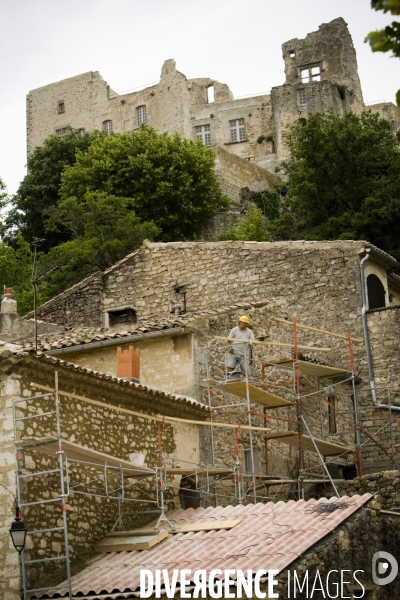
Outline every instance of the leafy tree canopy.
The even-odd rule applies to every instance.
[[[57,265],[57,268],[48,278],[48,286],[51,296],[99,269],[104,270],[139,247],[146,238],[154,240],[160,233],[159,228],[151,222],[141,222],[132,209],[132,203],[130,199],[108,195],[104,192],[87,192],[81,200],[75,197],[69,197],[61,200],[48,225],[57,228],[59,221],[69,233],[72,239],[53,248],[46,256],[42,256],[40,262],[40,271],[48,270]]]
[[[262,210],[257,207],[255,203],[250,202],[247,207],[245,216],[225,234],[220,237],[220,240],[255,241],[268,241],[269,239],[265,226],[264,215]]]
[[[74,164],[77,148],[82,152],[86,151],[99,132],[83,133],[73,129],[63,137],[52,135],[47,138],[42,146],[37,146],[28,160],[28,173],[21,183],[17,192],[12,201],[13,207],[5,219],[2,230],[5,239],[13,244],[15,240],[15,232],[18,227],[26,241],[31,242],[34,237],[46,239],[41,248],[46,251],[64,241],[68,239],[68,232],[61,227],[57,232],[46,232],[45,222],[49,209],[57,205],[59,197],[59,189],[61,182],[61,174],[66,166]]]
[[[369,42],[373,52],[384,52],[391,51],[394,57],[400,57],[400,22],[394,21],[383,29],[371,32],[368,34],[365,41]],[[400,15],[400,0],[371,0],[371,6],[377,11],[381,10],[385,13],[389,12],[393,15]],[[400,89],[396,95],[397,106],[399,107],[399,116],[400,114]]]
[[[18,302],[18,311],[21,316],[33,309],[33,289],[31,285],[32,273],[32,253],[29,245],[24,239],[20,233],[17,233],[15,247],[9,246],[3,242],[0,242],[0,289],[2,290],[6,287],[12,287],[16,295]],[[44,283],[39,288],[37,297],[39,305],[47,300],[47,291]]]
[[[391,134],[389,122],[370,112],[366,112],[359,116],[350,112],[341,117],[330,114],[311,114],[305,126],[295,125],[288,140],[291,157],[283,166],[288,178],[288,193],[283,199],[280,217],[270,220],[267,229],[274,239],[366,239],[400,258],[400,150],[397,138]]]
[[[102,193],[120,198],[131,199],[131,206],[138,218],[145,222],[153,222],[161,231],[161,240],[166,241],[194,239],[199,232],[204,221],[219,209],[227,205],[228,201],[221,194],[214,168],[214,153],[201,142],[188,140],[177,134],[171,135],[167,133],[159,134],[152,128],[142,125],[137,132],[106,136],[102,134],[95,139],[86,153],[78,150],[76,163],[64,170],[60,192],[63,203],[74,197],[83,207],[86,201],[88,192]]]

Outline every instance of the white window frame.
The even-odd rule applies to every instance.
[[[108,135],[109,135],[113,132],[112,121],[113,120],[104,120],[102,126],[103,124],[103,131]]]
[[[140,124],[144,123],[145,125],[147,122],[147,112],[146,105],[141,105],[136,108],[137,120],[137,125],[140,126]]]
[[[244,118],[239,118],[241,119],[229,120],[230,128],[230,142],[241,142],[247,140],[245,128]]]
[[[195,126],[195,132],[197,141],[198,140],[202,140],[204,144],[204,145],[209,147],[212,145],[211,140],[211,131],[210,124],[204,124],[206,125]]]
[[[316,64],[306,67],[301,67],[300,70],[301,79],[302,83],[317,82],[321,81],[321,64]]]
[[[59,137],[63,137],[68,134],[69,130],[69,128],[68,127],[64,127],[56,130],[56,135]]]
[[[302,89],[298,89],[298,100],[299,106],[305,106],[306,104],[306,92],[305,88],[300,88]]]

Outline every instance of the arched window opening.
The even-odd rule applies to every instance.
[[[386,306],[385,299],[385,290],[383,285],[379,277],[374,274],[370,274],[367,278],[368,305],[369,310],[370,309],[382,308]]]

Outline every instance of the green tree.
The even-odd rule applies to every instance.
[[[359,116],[350,112],[341,117],[330,114],[311,114],[305,126],[294,125],[288,140],[291,157],[283,166],[288,179],[288,192],[282,203],[281,215],[269,222],[267,228],[271,236],[276,239],[366,239],[398,257],[400,253],[400,150],[397,138],[391,134],[389,122],[370,112],[366,112]]]
[[[247,207],[245,216],[226,233],[221,236],[219,240],[256,241],[268,241],[269,239],[265,226],[263,211],[252,202],[250,202]]]
[[[31,248],[19,232],[16,237],[15,247],[9,246],[3,242],[0,242],[0,289],[2,290],[6,287],[12,287],[16,295],[18,303],[18,311],[21,316],[32,310],[33,306],[33,289],[31,283],[33,258]],[[43,282],[38,289],[38,303],[41,304],[47,300],[47,292],[45,284]]]
[[[213,152],[200,141],[188,140],[177,134],[171,135],[167,133],[159,134],[152,128],[142,125],[137,132],[106,136],[102,134],[95,139],[86,153],[78,150],[76,164],[65,169],[60,190],[63,202],[72,197],[84,204],[88,192],[101,192],[111,196],[131,199],[136,215],[143,221],[152,221],[161,231],[161,240],[166,241],[194,239],[201,229],[202,224],[215,212],[229,203],[221,194],[214,168],[215,157]]]
[[[400,57],[400,22],[394,21],[383,29],[371,32],[368,34],[365,41],[369,42],[373,52],[386,52],[391,51],[394,57]],[[389,12],[393,15],[400,15],[400,0],[371,0],[371,7],[377,11],[381,10],[385,13]],[[398,106],[400,117],[400,89],[396,95],[397,106]]]
[[[140,246],[145,238],[155,240],[161,231],[153,222],[141,222],[132,209],[132,201],[126,198],[110,196],[103,192],[87,192],[82,200],[75,197],[69,197],[62,200],[48,223],[49,228],[57,229],[60,224],[69,234],[72,239],[55,247],[44,257],[40,261],[40,273],[55,266],[59,267],[48,278],[51,296],[97,270],[104,270]]]
[[[46,230],[46,220],[49,209],[57,205],[59,198],[59,189],[61,182],[61,176],[65,167],[74,164],[76,156],[76,151],[85,152],[99,132],[83,133],[73,129],[63,137],[52,135],[47,138],[42,146],[37,146],[28,160],[28,173],[22,181],[16,194],[12,201],[12,207],[4,221],[2,233],[6,240],[14,244],[16,229],[20,230],[25,240],[29,242],[35,237],[45,239],[41,246],[44,251],[48,251],[52,247],[69,238],[69,232],[60,227],[58,231],[50,232]]]

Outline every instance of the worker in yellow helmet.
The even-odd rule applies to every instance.
[[[244,343],[235,343],[231,340],[232,347],[232,353],[226,356],[227,379],[237,378],[237,367],[241,368],[239,376],[243,380],[244,375],[249,372],[250,344]],[[229,334],[229,338],[234,338],[251,341],[255,339],[253,332],[249,327],[250,322],[248,316],[241,316],[239,319],[238,326],[234,327]]]

